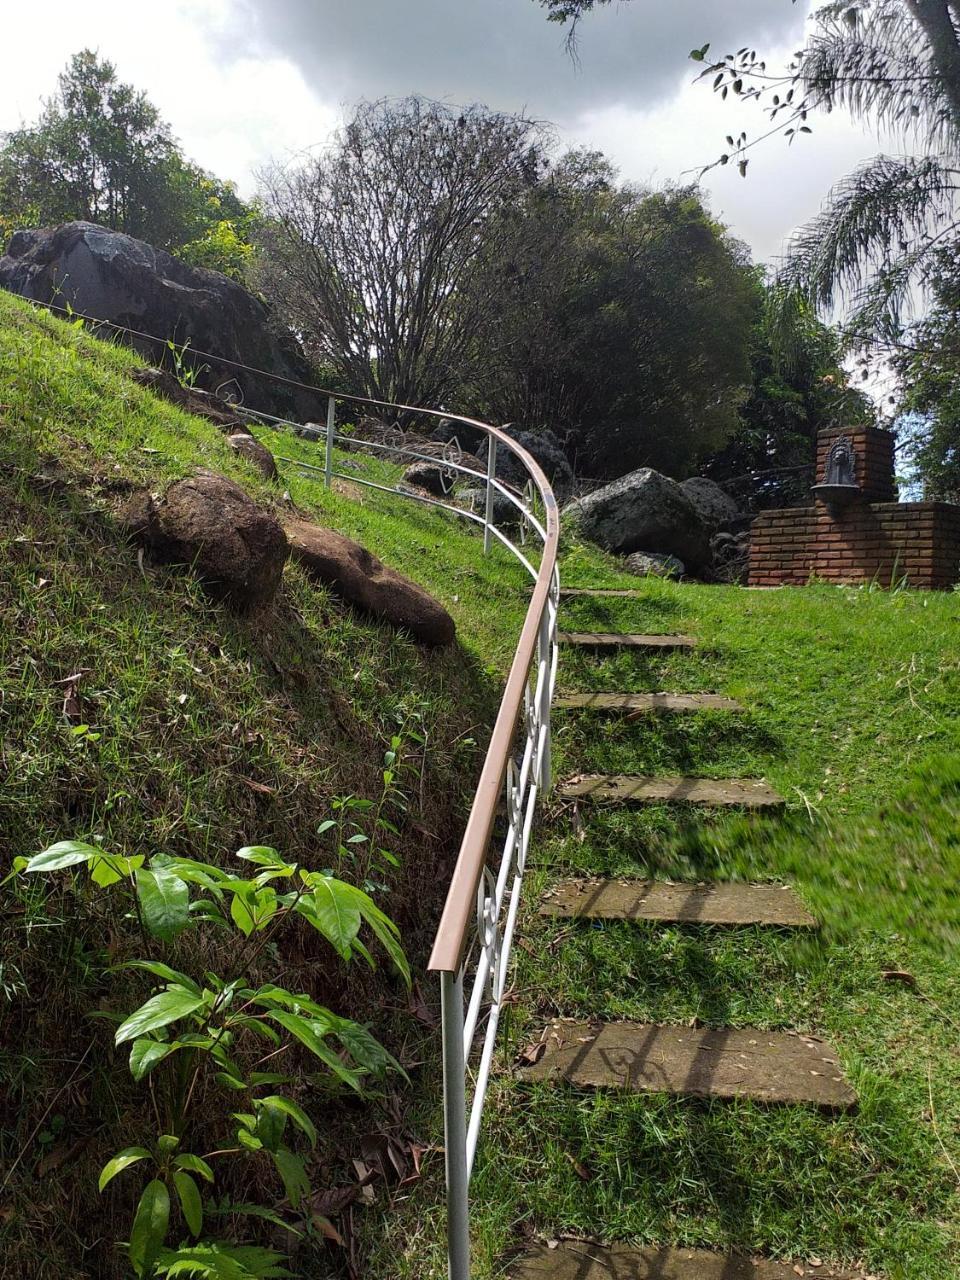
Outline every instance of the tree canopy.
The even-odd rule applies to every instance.
[[[249,254],[248,232],[255,213],[239,198],[233,185],[219,180],[185,159],[168,126],[145,94],[119,79],[115,66],[87,49],[74,55],[59,78],[57,91],[45,104],[37,122],[3,135],[0,144],[0,239],[16,229],[80,219],[94,222],[182,254],[188,261],[239,275]]]

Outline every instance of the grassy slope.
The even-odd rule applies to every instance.
[[[397,848],[403,863],[383,904],[400,920],[414,963],[422,962],[464,819],[465,787],[479,765],[479,747],[499,697],[498,670],[523,611],[522,574],[498,554],[484,561],[478,540],[442,515],[370,491],[326,494],[313,480],[289,476],[292,501],[365,543],[436,592],[459,621],[459,644],[444,652],[426,652],[404,636],[360,618],[290,565],[275,608],[244,618],[208,601],[188,574],[142,568],[116,529],[115,509],[134,485],[157,489],[201,463],[233,475],[265,504],[284,505],[282,495],[232,454],[215,428],[152,397],[124,376],[136,358],[0,294],[0,875],[13,857],[72,834],[129,853],[163,850],[220,860],[244,843],[269,843],[309,865],[330,865],[332,849],[315,834],[334,796],[351,792],[377,798],[381,756],[391,733],[403,734],[400,780],[410,799]],[[121,1262],[95,1241],[124,1232],[124,1194],[97,1197],[94,1176],[109,1152],[143,1138],[142,1092],[129,1089],[123,1062],[110,1063],[109,1028],[86,1017],[107,992],[104,965],[129,953],[130,939],[105,908],[77,903],[64,878],[62,890],[35,883],[5,887],[0,949],[0,1169],[20,1159],[0,1202],[0,1275],[111,1275]],[[345,1012],[374,1015],[380,1002],[402,1007],[386,1033],[415,1057],[418,1031],[395,987],[344,989],[338,961],[329,953],[282,957],[281,980],[321,992]],[[62,715],[65,679],[78,671],[83,733]],[[66,1094],[57,1090],[90,1044],[96,1048]],[[502,584],[509,588],[499,617],[486,606]],[[316,1174],[320,1186],[344,1175],[324,1168]],[[381,482],[391,469],[359,460]],[[332,1139],[322,1159],[336,1160]]]
[[[519,1088],[505,1071],[494,1088],[475,1187],[478,1276],[499,1275],[508,1252],[532,1232],[736,1245],[782,1255],[865,1260],[882,1275],[924,1280],[957,1272],[956,1181],[936,1135],[959,1162],[960,1074],[956,972],[960,611],[956,597],[829,590],[765,593],[646,582],[642,602],[565,603],[564,621],[627,629],[693,629],[704,642],[694,656],[602,660],[565,654],[560,679],[566,688],[714,690],[740,697],[749,711],[736,721],[715,715],[631,724],[557,715],[557,772],[602,768],[766,775],[791,802],[783,820],[702,819],[660,808],[628,816],[589,814],[583,840],[560,810],[541,836],[523,924],[525,938],[503,1067],[549,1012],[803,1027],[834,1037],[862,1095],[858,1115],[831,1121],[804,1112]],[[147,571],[114,535],[111,484],[161,483],[202,461],[234,474],[266,501],[278,500],[205,426],[155,401],[121,376],[132,360],[0,295],[0,684],[5,783],[0,794],[1,860],[66,832],[99,832],[113,845],[225,854],[250,837],[302,854],[333,795],[351,789],[374,793],[379,743],[400,717],[419,716],[428,729],[427,761],[409,751],[409,789],[425,810],[405,842],[404,878],[389,905],[403,915],[418,958],[462,814],[462,786],[496,697],[494,675],[509,653],[524,604],[520,574],[438,516],[352,486],[330,496],[290,474],[290,494],[434,589],[458,618],[462,649],[427,656],[402,637],[362,623],[292,570],[270,619],[238,619],[207,603],[188,578]],[[81,1249],[118,1226],[118,1206],[91,1193],[89,1174],[113,1142],[118,1098],[106,1058],[77,1080],[54,1151],[91,1141],[54,1173],[42,1173],[43,1145],[29,1133],[93,1034],[79,1011],[98,988],[103,941],[50,926],[71,914],[71,899],[21,901],[2,938],[4,1032],[25,1042],[0,1060],[5,1160],[25,1151],[0,1217],[1,1275],[109,1274]],[[790,878],[825,922],[820,937],[613,925],[571,930],[535,917],[536,890],[555,873],[580,872]],[[442,1276],[442,1158],[431,1154],[421,1183],[380,1199],[361,1221],[369,1253],[363,1274],[387,1280]],[[406,1101],[405,1129],[438,1140],[438,1074],[425,1065]],[[632,585],[596,554],[574,545],[563,557],[566,583]],[[99,740],[76,739],[60,717],[61,679],[83,666],[82,703]],[[395,1030],[426,1063],[436,1059],[402,1018]],[[351,1176],[328,1149],[320,1182]],[[893,967],[911,971],[917,990],[881,979]],[[315,461],[314,447],[284,439],[283,452]],[[390,468],[363,463],[374,477],[390,480]]]
[[[783,818],[705,817],[664,806],[625,814],[582,809],[583,829],[561,808],[541,837],[528,895],[512,1016],[474,1187],[478,1276],[500,1275],[510,1251],[530,1235],[581,1234],[591,1237],[734,1247],[786,1257],[858,1262],[887,1277],[917,1280],[960,1274],[956,1165],[960,1163],[960,989],[957,982],[960,850],[960,597],[815,587],[800,591],[759,592],[646,581],[642,601],[571,601],[563,605],[563,622],[589,629],[693,631],[702,641],[695,655],[601,658],[564,651],[559,682],[566,689],[713,691],[738,697],[748,710],[738,718],[712,713],[635,722],[570,713],[557,714],[557,772],[604,770],[765,776],[788,798]],[[573,1092],[550,1085],[526,1088],[509,1079],[510,1058],[554,1014],[803,1029],[834,1040],[861,1096],[858,1113],[835,1120],[797,1109]],[[824,923],[815,939],[766,930],[545,922],[534,914],[537,893],[554,875],[575,873],[790,880]],[[378,1276],[441,1276],[440,1249],[430,1247],[432,1209],[412,1203],[416,1228],[395,1225],[390,1235]],[[563,558],[566,585],[634,585],[574,546]],[[916,988],[881,976],[899,968],[914,976]]]

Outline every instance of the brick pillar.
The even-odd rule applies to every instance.
[[[894,467],[894,437],[891,432],[870,426],[826,428],[818,433],[817,444],[816,483],[821,483],[825,478],[828,452],[838,437],[845,436],[850,442],[855,456],[856,480],[861,489],[862,500],[868,502],[896,502],[897,498]]]

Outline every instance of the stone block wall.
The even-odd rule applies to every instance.
[[[753,586],[803,585],[813,577],[836,583],[861,583],[875,581],[887,588],[905,579],[910,586],[923,589],[947,589],[960,580],[960,506],[942,503],[906,503],[888,502],[856,502],[843,510],[832,512],[822,505],[766,511],[756,516],[751,533],[749,584]]]

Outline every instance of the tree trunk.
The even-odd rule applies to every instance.
[[[927,36],[935,67],[942,80],[945,95],[949,104],[955,129],[960,136],[960,46],[957,29],[951,11],[955,6],[943,0],[907,0],[908,8]]]

